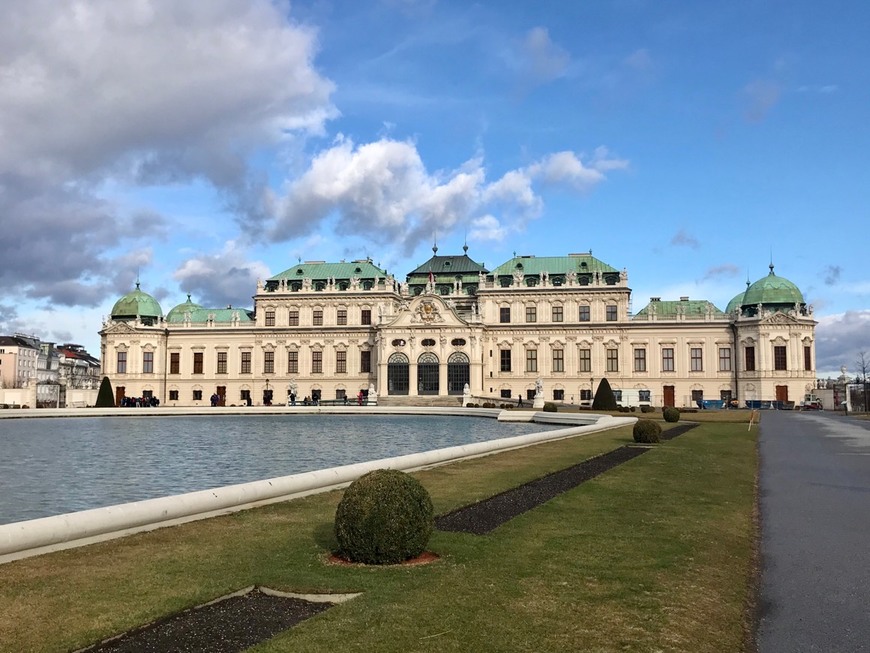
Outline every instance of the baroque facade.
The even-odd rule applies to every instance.
[[[164,315],[157,301],[138,287],[118,300],[100,332],[104,373],[110,377],[119,402],[125,397],[157,397],[163,405],[207,405],[213,399],[224,405],[284,403],[292,393],[299,400],[340,401],[375,391],[380,399],[435,396],[458,403],[467,389],[476,401],[531,399],[540,383],[547,401],[589,405],[598,383],[606,377],[624,405],[691,406],[703,401],[749,402],[762,400],[799,401],[815,384],[814,319],[798,287],[772,271],[735,296],[724,312],[706,300],[652,298],[643,309],[633,314],[627,274],[586,253],[552,257],[517,256],[490,271],[464,254],[440,257],[435,246],[433,256],[401,281],[366,260],[335,263],[304,261],[257,285],[253,309],[201,307],[189,298]]]

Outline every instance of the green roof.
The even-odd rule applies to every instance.
[[[292,280],[301,280],[307,278],[314,280],[327,280],[331,278],[338,280],[356,277],[362,279],[373,279],[377,277],[386,277],[387,273],[367,260],[360,261],[332,263],[316,261],[312,261],[300,263],[268,279],[267,281]]]
[[[657,300],[651,302],[641,310],[634,315],[635,319],[649,317],[651,313],[650,307],[655,306],[655,316],[665,319],[671,319],[676,317],[680,312],[687,317],[704,317],[711,308],[713,316],[719,318],[725,317],[725,314],[714,305],[707,300],[678,300],[680,301],[668,300],[665,301]]]
[[[120,298],[114,305],[111,311],[111,318],[122,318],[131,319],[137,316],[144,317],[159,318],[162,314],[162,310],[158,302],[150,295],[140,290],[139,282],[136,282],[136,289]]]
[[[573,271],[580,274],[599,272],[604,273],[620,273],[616,269],[589,254],[572,254],[568,256],[552,257],[517,256],[502,264],[491,272],[492,277],[512,275],[516,269],[521,269],[525,275],[537,275],[545,271],[550,275],[567,273]]]
[[[187,301],[172,308],[166,315],[166,320],[170,322],[177,321],[182,321],[185,313],[194,311],[202,308],[202,306],[191,301],[191,297],[188,293]],[[174,319],[179,315],[181,319]]]
[[[804,304],[804,299],[800,290],[790,281],[782,277],[775,276],[771,263],[769,275],[753,283],[746,291],[741,305],[747,306],[780,304],[785,305]]]
[[[485,267],[471,259],[467,254],[451,256],[437,256],[437,246],[433,250],[436,254],[424,263],[407,275],[409,281],[414,277],[424,277],[428,279],[429,271],[434,275],[449,275],[452,279],[459,275],[464,278],[471,277],[476,281],[480,272],[487,272]]]
[[[233,320],[233,314],[237,314],[240,323],[249,323],[254,321],[253,312],[242,308],[225,308],[219,309],[198,307],[191,310],[177,313],[172,313],[166,317],[167,322],[174,324],[179,324],[184,323],[186,313],[190,312],[190,322],[196,324],[206,324],[209,320],[212,315],[215,324],[230,324]]]

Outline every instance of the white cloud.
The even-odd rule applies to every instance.
[[[277,201],[276,219],[268,233],[273,240],[280,241],[311,233],[328,220],[335,221],[332,227],[342,234],[359,236],[380,245],[396,244],[408,253],[435,232],[444,233],[458,226],[472,226],[471,237],[489,240],[503,238],[509,231],[521,231],[527,222],[541,216],[544,200],[534,186],[536,182],[561,185],[573,190],[587,191],[605,179],[604,170],[624,168],[628,163],[610,157],[606,149],[599,148],[587,167],[573,151],[546,156],[527,167],[508,171],[493,182],[487,181],[483,158],[478,155],[453,171],[428,173],[414,142],[384,139],[358,146],[343,136],[331,147],[317,154],[308,170],[289,183],[284,196]]]
[[[779,102],[782,92],[782,86],[777,82],[769,80],[759,79],[751,82],[742,89],[746,105],[744,113],[746,119],[750,122],[756,123],[764,120],[772,108]]]
[[[280,145],[292,131],[319,132],[335,111],[329,100],[334,85],[319,75],[312,64],[317,34],[286,20],[287,5],[264,0],[181,3],[170,0],[145,0],[123,3],[108,0],[56,3],[49,0],[19,0],[5,4],[0,33],[0,213],[9,223],[31,227],[0,243],[0,277],[9,291],[75,304],[93,304],[114,282],[119,266],[128,263],[111,252],[141,239],[153,242],[160,222],[149,217],[148,229],[98,194],[109,179],[118,187],[204,178],[227,194],[229,204],[258,217],[268,196],[248,171],[247,157],[258,148]]]
[[[550,38],[548,30],[543,27],[534,27],[527,33],[520,46],[520,53],[522,57],[520,63],[524,77],[529,81],[538,84],[542,84],[558,78],[564,75],[570,63],[570,56],[566,50],[554,43]]]
[[[831,315],[817,317],[818,323],[816,330],[816,367],[823,376],[838,374],[841,366],[846,365],[850,377],[855,375],[855,363],[861,351],[870,353],[870,308]]]
[[[262,262],[249,260],[247,251],[236,242],[228,241],[221,252],[213,254],[203,254],[189,259],[176,270],[174,276],[183,290],[192,294],[194,301],[205,306],[218,307],[229,305],[248,307],[251,303],[251,289],[255,287],[258,279],[262,280],[270,276],[269,268]],[[172,306],[164,307],[167,312]]]

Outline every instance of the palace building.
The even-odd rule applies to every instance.
[[[193,406],[286,403],[292,393],[299,401],[352,401],[375,392],[380,403],[460,403],[466,389],[476,402],[532,399],[540,382],[545,400],[568,404],[590,404],[596,385],[605,377],[624,405],[694,406],[700,401],[799,401],[815,385],[815,322],[799,288],[773,271],[738,293],[723,312],[707,300],[652,298],[645,307],[633,314],[627,274],[586,253],[563,256],[516,256],[490,271],[464,254],[443,257],[434,246],[431,258],[400,281],[368,260],[332,263],[307,260],[257,284],[253,308],[204,308],[189,298],[164,314],[157,301],[138,287],[117,301],[100,332],[104,374],[110,376],[119,404],[124,397],[158,398],[162,405]]]

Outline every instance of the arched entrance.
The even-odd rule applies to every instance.
[[[387,376],[388,386],[388,395],[409,395],[409,359],[405,354],[399,353],[393,353],[388,360],[388,372]]]
[[[461,352],[455,352],[449,356],[448,361],[447,380],[448,378],[448,394],[453,395],[462,395],[466,384],[470,383],[470,372],[469,359],[467,355]]]
[[[417,370],[418,395],[437,395],[439,392],[439,360],[435,354],[428,352],[423,354],[418,359]]]

